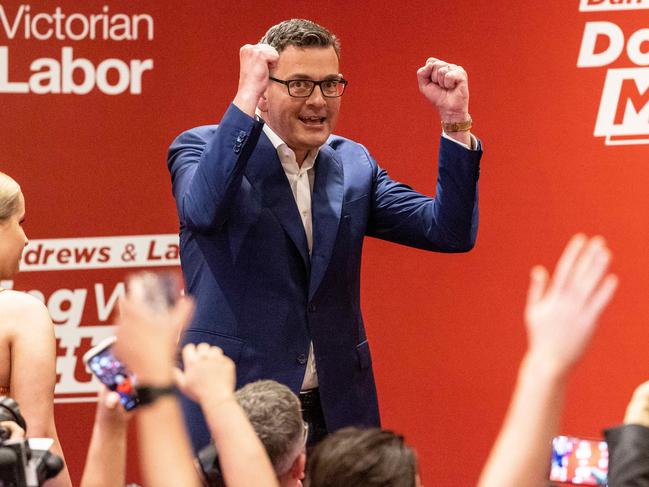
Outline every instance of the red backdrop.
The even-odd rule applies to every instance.
[[[456,486],[474,484],[502,421],[526,343],[522,318],[529,268],[538,262],[552,267],[567,239],[576,231],[604,234],[615,254],[614,269],[622,280],[619,290],[569,388],[563,433],[597,437],[601,428],[619,421],[634,386],[648,378],[649,253],[644,248],[649,232],[646,190],[649,174],[646,140],[649,134],[648,2],[634,2],[635,10],[584,11],[610,7],[611,0],[499,1],[326,2],[286,1],[227,2],[85,1],[60,0],[56,2],[0,2],[0,169],[20,181],[27,199],[27,234],[44,248],[67,247],[71,255],[34,253],[13,285],[16,289],[41,291],[56,319],[60,341],[58,398],[81,398],[93,388],[78,358],[111,325],[109,299],[131,266],[175,264],[174,248],[165,237],[178,231],[165,160],[167,146],[178,133],[193,126],[217,122],[236,92],[239,46],[256,42],[270,25],[290,17],[308,17],[330,28],[343,40],[342,71],[350,82],[336,132],[364,143],[391,176],[429,194],[434,191],[439,130],[437,114],[418,92],[415,71],[430,55],[462,65],[469,72],[474,133],[485,143],[480,186],[481,223],[477,247],[467,255],[432,254],[369,239],[365,244],[362,279],[364,315],[371,343],[384,426],[402,432],[419,453],[424,484]],[[57,424],[74,482],[80,478],[94,412],[93,403],[57,403]],[[87,58],[95,70],[108,58],[108,74],[86,94],[38,93],[26,82],[39,70],[45,91],[64,87],[55,77],[65,48],[76,59]],[[54,17],[58,6],[64,21],[74,15],[150,15],[153,34],[149,39],[146,20],[140,20],[137,40],[116,40],[126,32],[117,28],[104,40],[102,19],[97,17],[97,39],[90,39],[81,16],[69,20],[73,38],[58,39],[55,24],[48,39],[49,17],[42,16],[25,32],[40,12]],[[136,59],[153,65],[141,74],[141,93],[105,94],[100,88],[120,87],[117,73]],[[604,66],[577,67],[586,25],[611,33],[596,37],[589,61],[612,57]],[[600,123],[605,133],[626,136],[622,141],[594,135],[601,103]],[[133,262],[121,257],[130,242],[140,246]],[[87,238],[123,235],[115,242]],[[84,83],[78,67],[73,83]],[[133,467],[128,480],[138,480]]]

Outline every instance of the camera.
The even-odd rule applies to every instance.
[[[45,449],[35,448],[35,444],[44,439],[10,439],[11,433],[6,427],[0,427],[0,487],[39,487],[47,480],[57,475],[63,469],[63,460],[58,456],[52,453],[48,449],[54,441],[50,439],[44,440],[50,444]],[[24,430],[26,429],[26,423],[20,412],[17,402],[6,396],[0,396],[0,421],[14,422]]]

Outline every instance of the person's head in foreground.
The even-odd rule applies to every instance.
[[[345,487],[352,486],[375,487],[417,487],[421,485],[418,473],[417,460],[414,450],[405,443],[403,437],[388,430],[373,429],[360,429],[351,427],[340,430],[328,436],[315,448],[309,459],[304,487]]]
[[[22,226],[25,216],[25,202],[19,185],[9,176],[0,172],[0,279],[11,279],[18,270],[23,250],[28,241]]]
[[[265,448],[282,487],[298,486],[304,476],[305,460],[305,446],[307,430],[302,418],[299,399],[288,387],[272,380],[263,380],[247,384],[236,392],[236,399],[246,414],[256,433]]]

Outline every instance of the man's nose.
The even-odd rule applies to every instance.
[[[322,85],[318,85],[307,99],[307,103],[321,106],[326,104],[326,100],[323,95],[322,90]]]

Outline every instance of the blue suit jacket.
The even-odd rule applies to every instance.
[[[312,199],[313,249],[309,257],[305,233],[291,189],[273,145],[262,131],[263,122],[256,121],[231,105],[219,125],[197,127],[180,135],[170,147],[168,161],[180,222],[181,259],[187,292],[197,300],[196,313],[180,344],[205,342],[219,346],[236,364],[238,386],[258,379],[270,378],[286,384],[297,394],[303,381],[310,342],[313,341],[321,399],[327,425],[330,431],[349,425],[378,426],[380,421],[370,353],[360,307],[360,274],[363,239],[368,235],[423,249],[445,252],[467,252],[474,245],[478,225],[477,184],[481,151],[470,151],[444,138],[441,142],[437,191],[434,200],[390,179],[361,144],[332,135],[316,159]],[[183,406],[195,449],[207,444],[210,436],[198,405],[185,400]]]

